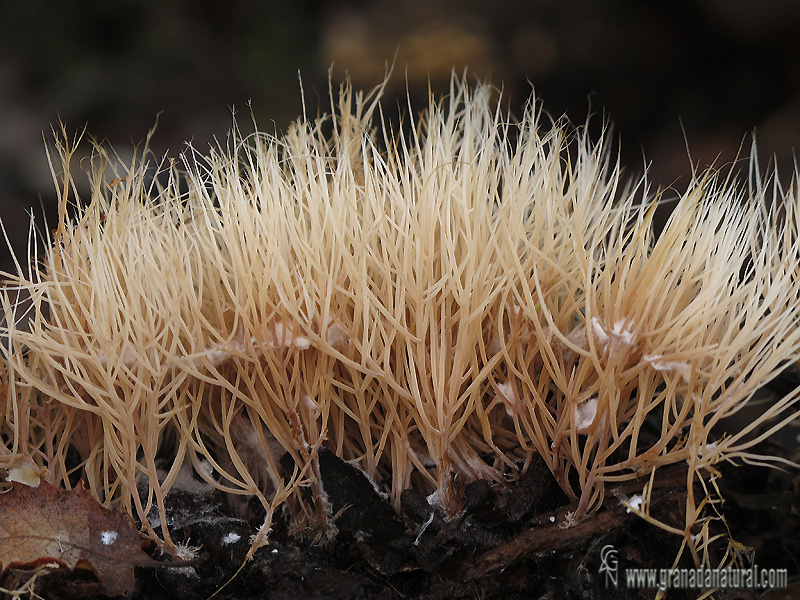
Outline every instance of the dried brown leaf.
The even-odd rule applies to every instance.
[[[96,575],[106,594],[110,596],[124,595],[134,582],[134,566],[148,564],[150,560],[140,547],[141,538],[136,529],[121,515],[104,508],[81,486],[71,490],[59,489],[43,481],[37,488],[14,482],[12,489],[0,495],[0,571],[10,568],[34,568],[41,565],[55,563],[67,569],[87,569]]]

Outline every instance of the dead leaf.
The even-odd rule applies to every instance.
[[[147,564],[150,560],[140,547],[141,538],[135,528],[121,515],[104,508],[81,485],[73,490],[62,490],[42,481],[37,488],[14,482],[11,490],[0,495],[0,572],[10,568],[34,568],[51,562],[71,570],[78,568],[87,569],[96,575],[106,595],[113,596],[124,595],[134,582],[134,569],[136,565]]]

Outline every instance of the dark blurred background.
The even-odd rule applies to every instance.
[[[18,253],[25,250],[29,210],[44,202],[51,220],[55,215],[53,186],[42,142],[60,118],[72,132],[84,128],[95,138],[107,141],[124,157],[143,140],[161,112],[153,145],[156,152],[178,156],[187,141],[204,151],[215,137],[223,141],[232,121],[231,110],[234,106],[244,127],[250,124],[248,101],[261,129],[283,131],[302,111],[297,75],[301,71],[310,115],[327,108],[328,71],[332,64],[334,86],[348,73],[357,87],[370,88],[381,82],[388,61],[396,63],[384,105],[391,108],[403,103],[407,83],[416,109],[423,109],[429,83],[436,94],[445,93],[452,68],[503,86],[506,106],[519,115],[533,86],[548,113],[583,123],[590,110],[613,121],[622,161],[630,175],[640,174],[647,160],[654,184],[682,189],[691,174],[684,133],[694,162],[722,166],[734,159],[743,141],[748,154],[751,134],[755,129],[763,164],[774,156],[788,180],[793,150],[800,144],[800,1],[788,0],[673,0],[669,2],[618,0],[593,3],[577,0],[408,0],[287,2],[283,3],[182,0],[25,2],[4,0],[0,4],[0,216]],[[10,269],[10,253],[0,251],[0,269]]]

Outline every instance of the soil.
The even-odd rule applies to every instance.
[[[139,568],[130,600],[216,599],[251,598],[263,600],[336,599],[390,600],[401,599],[627,599],[656,597],[656,590],[609,586],[601,567],[604,547],[615,547],[619,570],[631,567],[660,568],[695,566],[688,551],[674,564],[681,551],[680,538],[628,512],[620,500],[641,492],[645,481],[631,481],[607,487],[603,506],[589,518],[565,529],[566,514],[575,509],[542,462],[533,461],[518,479],[502,487],[479,480],[464,487],[464,511],[449,520],[420,493],[408,489],[402,496],[403,516],[399,516],[359,470],[324,450],[320,456],[320,472],[334,517],[335,535],[311,531],[293,535],[285,518],[278,514],[268,545],[258,550],[253,560],[244,563],[251,536],[265,516],[257,505],[232,506],[220,492],[192,493],[174,490],[168,497],[173,540],[200,549],[191,568],[175,569],[151,546],[151,557],[165,562],[164,568]],[[754,465],[721,465],[720,493],[725,502],[708,508],[725,517],[712,522],[715,534],[730,533],[737,542],[744,565],[788,570],[789,587],[770,591],[728,590],[715,593],[715,598],[776,600],[800,597],[800,478],[795,471],[786,472]],[[677,465],[658,471],[651,497],[650,514],[661,522],[682,529],[685,516],[686,466]],[[73,574],[56,573],[40,578],[36,590],[43,599],[97,598],[98,583],[77,569]],[[792,458],[774,435],[758,451]],[[718,565],[727,547],[727,538],[720,538],[710,562]],[[670,590],[668,598],[697,598],[699,591]],[[789,439],[796,434],[796,428],[788,428]],[[696,497],[703,498],[702,490],[696,486]]]
[[[402,499],[405,518],[400,519],[360,472],[328,452],[321,456],[321,473],[339,532],[330,540],[315,539],[315,535],[291,536],[286,522],[279,518],[268,546],[259,550],[252,561],[241,566],[249,546],[248,539],[259,522],[256,509],[252,523],[233,517],[223,497],[214,494],[202,499],[182,493],[172,498],[178,522],[172,532],[176,538],[203,550],[193,574],[167,569],[140,569],[132,599],[216,598],[303,599],[476,599],[505,598],[576,599],[653,598],[656,590],[609,589],[600,570],[602,549],[609,543],[619,550],[619,567],[671,567],[680,550],[680,539],[627,512],[617,498],[640,492],[644,482],[630,482],[610,489],[604,507],[589,519],[567,530],[561,527],[567,510],[574,509],[542,463],[534,463],[518,481],[501,491],[481,480],[466,486],[464,513],[449,521],[420,494],[407,490]],[[725,519],[737,540],[754,548],[757,565],[788,569],[793,576],[794,593],[800,592],[796,557],[800,556],[800,508],[791,489],[776,490],[778,475],[762,468],[738,467],[724,473]],[[651,501],[651,515],[677,527],[684,519],[685,467],[668,468],[657,478]],[[791,589],[759,595],[755,592],[719,593],[717,598],[793,598]],[[696,598],[697,592],[671,592],[669,598]],[[693,567],[691,557],[685,552],[679,566]],[[236,543],[223,542],[238,536]]]
[[[422,494],[409,490],[401,497],[405,519],[400,519],[358,470],[326,452],[321,455],[321,473],[338,532],[330,541],[311,534],[292,537],[285,522],[278,522],[269,544],[237,573],[249,546],[248,539],[259,519],[249,523],[231,516],[223,500],[214,494],[198,503],[196,497],[176,495],[173,499],[178,514],[187,517],[172,535],[204,550],[194,576],[165,569],[142,569],[132,598],[164,599],[185,598],[225,598],[301,599],[306,598],[398,599],[403,598],[645,598],[607,588],[598,573],[601,550],[607,543],[624,550],[619,566],[671,565],[680,549],[679,539],[625,512],[616,495],[627,497],[642,489],[642,482],[627,483],[612,490],[602,511],[570,529],[561,528],[567,511],[574,508],[542,463],[536,461],[514,485],[500,491],[482,480],[466,486],[464,512],[449,521]],[[670,469],[656,484],[651,511],[656,518],[677,525],[683,515],[685,468]],[[225,545],[223,540],[233,532],[240,537],[236,543]]]

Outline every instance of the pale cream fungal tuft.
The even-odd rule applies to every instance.
[[[760,387],[800,356],[800,270],[796,187],[743,186],[715,172],[698,173],[680,195],[662,232],[654,233],[655,207],[663,198],[650,192],[647,179],[625,182],[604,138],[596,140],[562,120],[551,123],[532,100],[516,122],[504,115],[495,88],[454,78],[448,97],[431,105],[404,138],[380,114],[381,87],[365,95],[342,85],[333,115],[295,122],[283,136],[259,132],[244,138],[235,127],[227,145],[203,153],[191,147],[177,160],[156,161],[147,151],[124,164],[98,145],[89,161],[77,162],[71,138],[65,137],[50,153],[60,204],[57,225],[45,254],[18,262],[1,294],[3,359],[0,365],[0,468],[10,472],[28,462],[63,487],[79,476],[104,504],[137,515],[147,535],[174,555],[193,553],[171,542],[166,497],[188,464],[204,482],[232,496],[255,497],[267,514],[252,547],[267,545],[273,515],[284,506],[297,526],[328,523],[330,507],[320,479],[319,456],[324,449],[357,466],[399,510],[402,492],[413,486],[450,517],[462,510],[461,488],[475,478],[503,486],[539,455],[574,506],[561,525],[572,526],[602,507],[607,486],[649,475],[667,465],[686,464],[693,479],[706,476],[721,460],[752,459],[751,448],[797,414],[797,389],[768,407],[746,426],[716,440],[716,423],[740,410]],[[30,322],[25,328],[14,320],[18,291],[30,296]],[[80,167],[88,167],[92,194],[75,198]],[[699,504],[690,493],[687,515]]]

